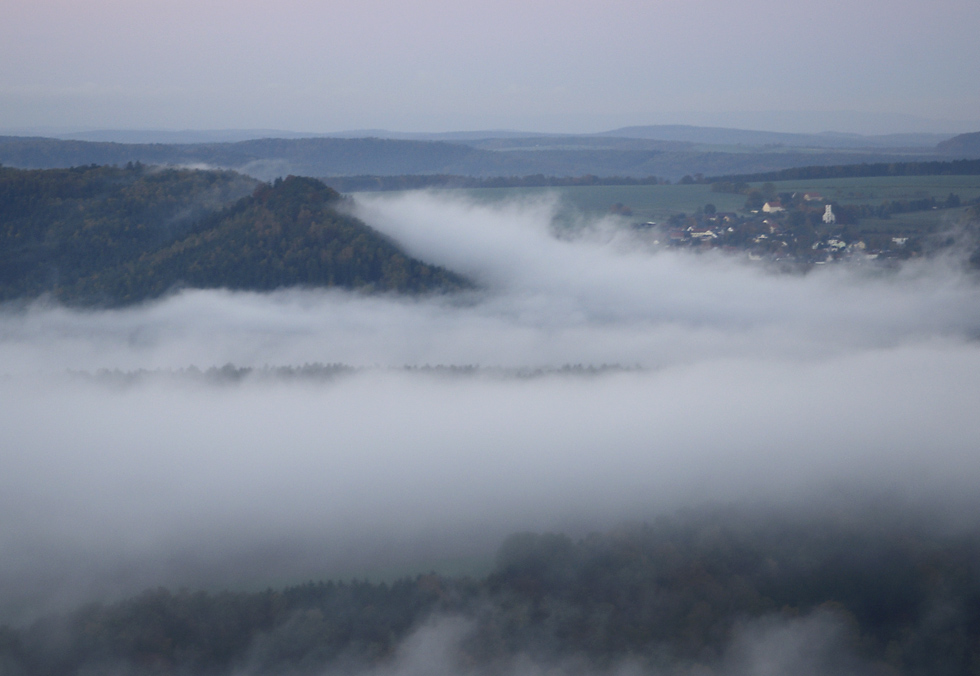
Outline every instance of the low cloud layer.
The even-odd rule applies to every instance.
[[[0,397],[0,605],[15,619],[87,598],[111,596],[153,585],[266,586],[312,577],[391,572],[485,558],[509,530],[565,528],[577,532],[705,501],[826,499],[835,492],[892,492],[933,505],[966,500],[980,478],[975,456],[980,373],[980,288],[951,261],[921,261],[894,272],[828,266],[805,276],[774,275],[731,258],[660,251],[609,223],[580,224],[575,237],[556,237],[551,223],[557,205],[547,202],[482,205],[419,193],[361,202],[360,215],[420,257],[470,275],[482,288],[466,296],[406,299],[320,291],[287,291],[265,295],[198,290],[125,311],[77,311],[43,304],[5,309],[0,319]],[[249,378],[237,383],[209,384],[175,371],[225,365],[249,366],[345,363],[359,370],[322,381]],[[429,364],[554,369],[566,364],[619,364],[629,370],[518,378],[490,368],[459,376],[402,368]],[[130,383],[69,373],[101,369],[155,371]]]
[[[673,670],[652,672],[674,674],[702,671],[730,676],[779,676],[787,673],[815,676],[874,673],[872,669],[854,655],[854,637],[849,635],[845,619],[824,608],[806,616],[795,618],[772,616],[739,623],[734,629],[731,643],[712,671],[703,665],[677,664]],[[378,666],[357,672],[362,676],[446,676],[457,674],[516,676],[557,676],[565,674],[599,676],[639,676],[652,671],[636,659],[624,658],[604,668],[598,668],[580,657],[568,656],[546,662],[521,653],[501,663],[475,668],[466,656],[465,643],[476,630],[473,620],[450,616],[434,616],[400,644],[391,659]],[[253,662],[260,664],[268,650],[262,638],[252,646]],[[259,667],[254,673],[263,673]]]

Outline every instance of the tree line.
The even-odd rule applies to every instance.
[[[670,184],[669,180],[653,176],[640,177],[618,176],[601,177],[589,174],[578,176],[547,176],[543,174],[537,174],[521,176],[503,176],[483,178],[447,174],[382,176],[374,175],[325,177],[322,180],[341,192],[392,191],[433,188],[440,189],[468,189],[491,188],[591,186],[646,185],[661,185]]]
[[[817,615],[830,617],[840,629],[841,643],[836,649],[848,653],[878,674],[947,676],[975,674],[980,666],[980,532],[943,530],[928,518],[836,509],[818,515],[755,512],[729,507],[687,511],[577,539],[561,534],[516,533],[501,545],[493,572],[481,579],[427,574],[390,582],[328,581],[250,593],[153,590],[113,604],[94,603],[22,628],[0,627],[0,671],[7,676],[63,676],[85,673],[152,674],[314,674],[329,670],[346,673],[390,663],[404,639],[435,616],[464,617],[472,627],[451,652],[460,673],[492,670],[521,659],[545,666],[578,662],[590,670],[613,669],[625,659],[647,671],[661,673],[711,673],[721,668],[733,640],[745,623],[764,618],[776,623]]]
[[[784,169],[777,171],[748,174],[730,175],[701,178],[698,182],[717,184],[731,184],[766,181],[811,180],[816,179],[881,177],[898,176],[935,176],[980,175],[980,160],[956,160],[950,161],[882,162],[826,166],[808,166]]]

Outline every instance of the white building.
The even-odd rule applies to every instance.
[[[828,224],[832,224],[836,223],[836,218],[832,210],[832,206],[828,204],[825,207],[825,212],[822,217],[823,223]]]

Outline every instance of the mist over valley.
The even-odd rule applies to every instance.
[[[348,644],[351,665],[379,663],[378,669],[455,671],[460,650],[479,666],[525,654],[525,669],[623,669],[634,657],[640,670],[698,663],[759,673],[760,646],[824,635],[823,659],[882,660],[890,631],[848,600],[875,648],[840,648],[846,616],[817,604],[844,599],[840,592],[785,598],[761,582],[762,605],[736,605],[704,639],[707,653],[683,649],[670,632],[637,640],[626,653],[610,644],[580,652],[529,627],[486,654],[490,634],[474,598],[502,610],[491,580],[469,591],[453,575],[509,575],[496,552],[509,533],[563,532],[584,566],[596,553],[577,539],[628,524],[680,519],[677,533],[713,528],[711,505],[723,506],[722,531],[778,558],[758,528],[778,517],[803,542],[825,518],[874,549],[877,537],[970,538],[976,531],[976,427],[980,288],[962,258],[950,253],[880,268],[842,264],[782,275],[720,251],[699,253],[652,246],[649,233],[624,227],[619,217],[580,217],[574,229],[555,227],[562,205],[550,197],[488,203],[449,193],[360,194],[345,209],[423,264],[455,273],[473,284],[452,293],[414,294],[307,288],[263,292],[184,288],[150,301],[110,308],[64,306],[49,298],[4,305],[0,333],[0,418],[5,450],[0,459],[0,607],[14,627],[94,601],[115,602],[148,588],[231,590],[242,595],[325,578],[387,580],[434,570],[446,592],[392,630],[379,657]],[[261,673],[327,668],[327,656],[293,663],[259,646],[285,626],[272,619],[249,632],[240,652],[214,662]],[[101,624],[152,601],[178,612],[179,594],[106,606]],[[281,621],[316,599],[294,590]],[[773,598],[795,606],[803,619],[777,619]],[[931,664],[917,649],[902,643],[912,664]],[[925,589],[907,607],[923,609],[935,595]],[[48,640],[39,625],[17,645]],[[907,620],[910,636],[923,629],[918,615]],[[674,646],[655,659],[651,645]]]
[[[0,20],[0,676],[977,676],[980,672],[980,131],[980,4],[973,0],[613,3],[413,0],[84,2],[10,0]]]

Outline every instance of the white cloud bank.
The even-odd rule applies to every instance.
[[[805,276],[776,276],[723,257],[657,252],[601,223],[576,239],[556,239],[549,230],[553,204],[486,206],[418,193],[364,201],[360,215],[418,255],[472,276],[484,289],[462,297],[407,299],[314,291],[255,294],[197,291],[127,310],[89,312],[39,305],[0,314],[0,472],[0,604],[12,618],[81,599],[159,584],[263,585],[336,574],[433,565],[441,557],[487,555],[511,529],[590,528],[706,500],[825,498],[827,490],[896,490],[928,501],[968,496],[980,479],[976,450],[980,393],[979,288],[947,262],[921,262],[889,274],[829,267]],[[248,379],[238,384],[213,385],[159,374],[126,386],[66,375],[66,370],[207,368],[229,362],[242,366],[340,362],[370,368],[327,382]],[[589,376],[502,377],[494,372],[451,378],[398,368],[423,364],[540,367],[580,364],[639,365],[642,369]]]

